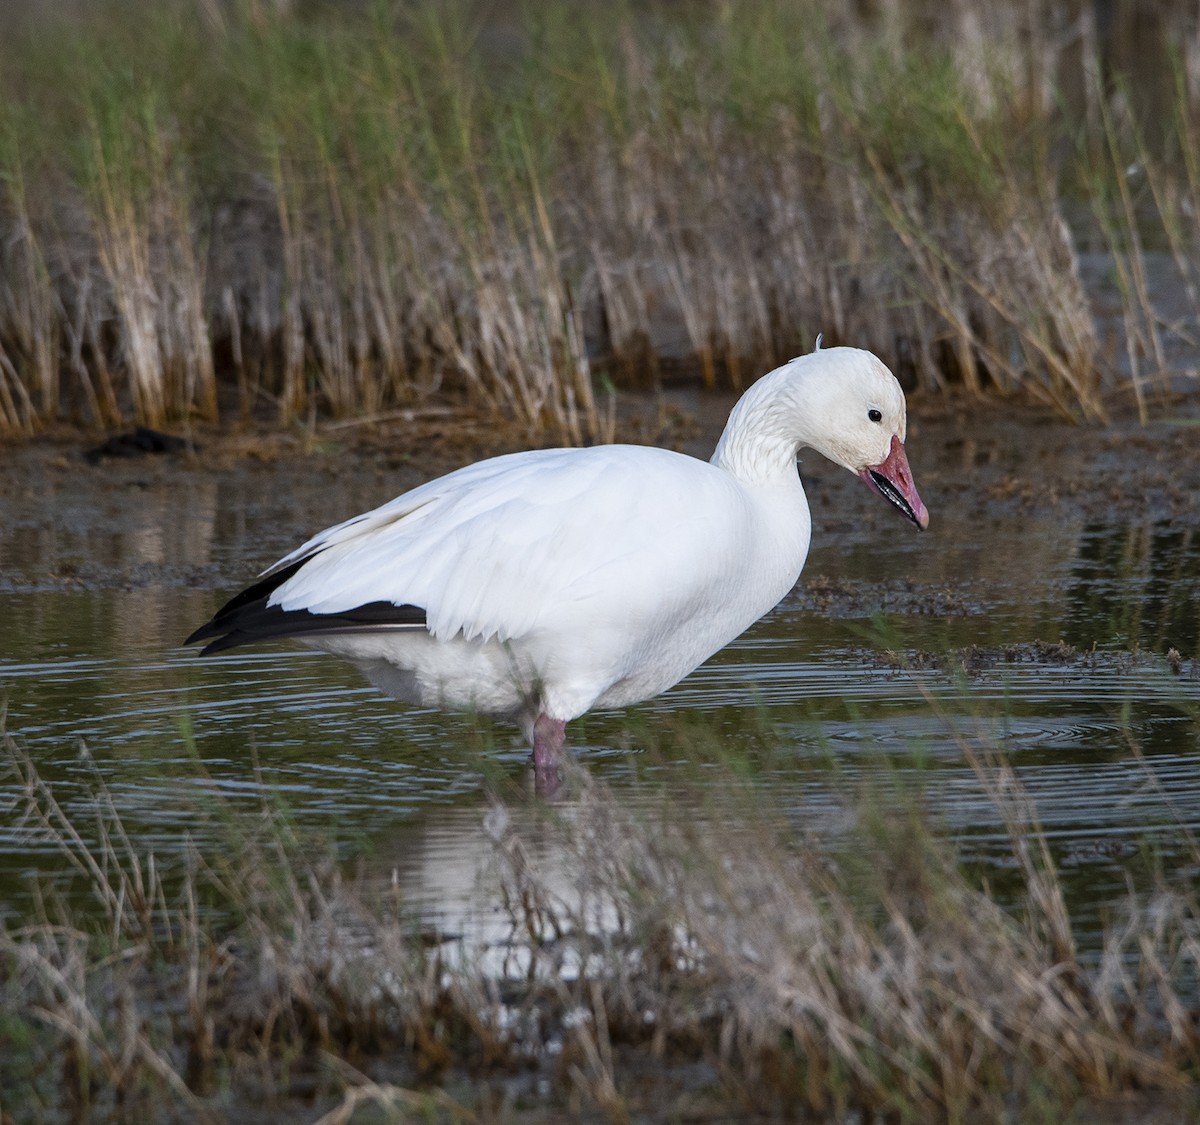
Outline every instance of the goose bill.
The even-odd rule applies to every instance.
[[[858,475],[871,487],[895,506],[921,530],[928,528],[929,514],[917,492],[910,467],[902,444],[898,437],[893,436],[889,453],[884,461],[876,465],[865,467]]]

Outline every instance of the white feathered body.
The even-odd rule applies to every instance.
[[[807,553],[812,525],[797,470],[750,485],[706,461],[641,445],[525,452],[491,459],[449,474],[320,534],[281,561],[276,568],[312,556],[269,600],[282,608],[333,614],[377,599],[422,607],[428,626],[305,636],[305,644],[352,659],[381,691],[410,702],[510,717],[528,729],[539,712],[567,721],[593,708],[619,707],[649,698],[672,686],[774,606],[796,583]]]

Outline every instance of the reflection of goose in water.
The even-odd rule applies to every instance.
[[[578,814],[578,802],[564,799],[553,806],[555,828],[541,820],[547,807],[538,802],[482,807],[440,807],[435,815],[399,820],[393,828],[374,838],[371,869],[386,885],[406,926],[422,933],[429,945],[443,949],[460,945],[466,961],[495,976],[522,975],[530,955],[524,927],[533,921],[522,913],[519,886],[529,879],[567,915],[579,911],[584,901],[580,873],[563,849],[563,830]]]
[[[210,641],[205,653],[284,636],[353,660],[382,691],[409,702],[476,711],[516,721],[531,740],[538,779],[553,781],[567,722],[592,709],[633,704],[665,691],[772,608],[794,586],[808,551],[812,523],[795,462],[799,449],[811,448],[858,475],[923,529],[929,521],[905,456],[906,410],[902,389],[884,364],[865,350],[832,348],[797,358],[758,380],[735,406],[710,463],[658,448],[625,445],[532,451],[486,460],[420,486],[375,510],[323,531],[269,569],[188,639]]]

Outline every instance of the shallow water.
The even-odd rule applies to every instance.
[[[917,789],[937,824],[1001,886],[1012,855],[1003,821],[963,754],[963,745],[996,744],[1007,752],[1053,846],[1086,944],[1107,907],[1154,862],[1187,877],[1190,833],[1200,834],[1200,682],[1194,657],[1200,630],[1200,533],[1193,494],[1101,506],[1020,499],[1018,467],[1036,456],[1041,478],[1070,482],[1121,459],[1108,444],[1084,455],[1051,429],[1002,430],[964,450],[950,418],[910,440],[918,482],[934,516],[933,533],[920,537],[864,489],[823,466],[804,466],[814,510],[815,544],[802,583],[775,612],[661,699],[624,712],[590,716],[571,731],[578,759],[635,803],[699,775],[686,759],[711,757],[714,746],[751,762],[755,781],[786,811],[797,832],[854,835],[846,797],[882,780],[898,791]],[[483,825],[492,787],[523,788],[528,752],[508,730],[484,722],[405,707],[380,696],[339,660],[278,645],[205,660],[178,643],[240,583],[312,530],[391,496],[395,475],[361,458],[352,474],[328,463],[206,472],[202,466],[83,465],[64,457],[32,484],[14,470],[6,494],[0,556],[0,685],[7,702],[7,726],[83,827],[92,822],[92,777],[101,774],[127,827],[163,861],[187,846],[225,847],[210,805],[214,793],[248,809],[279,800],[298,824],[326,827],[394,873],[402,893],[432,926],[455,930],[490,845]],[[16,791],[6,782],[0,819],[0,893],[20,904],[28,873],[61,868],[53,846],[18,824]],[[1126,464],[1118,479],[1138,497],[1157,479]],[[1081,652],[1065,660],[1048,644],[1061,639]],[[1182,654],[1177,673],[1163,656],[1170,647]]]

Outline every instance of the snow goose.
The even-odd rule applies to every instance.
[[[252,642],[288,637],[352,660],[383,693],[420,705],[475,711],[516,721],[531,741],[536,779],[555,779],[567,722],[594,708],[622,707],[666,691],[776,605],[795,584],[810,546],[811,517],[795,462],[800,448],[811,448],[855,473],[922,529],[929,523],[905,454],[906,410],[903,390],[875,355],[855,348],[818,349],[763,376],[738,400],[709,463],[660,448],[622,445],[528,451],[485,460],[424,484],[374,510],[321,532],[269,568],[186,641],[209,640],[205,655]]]

